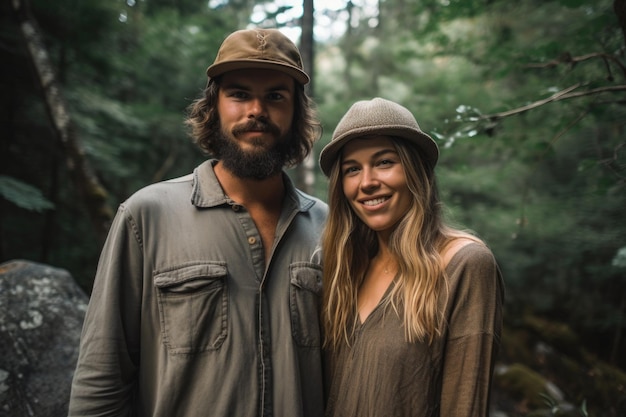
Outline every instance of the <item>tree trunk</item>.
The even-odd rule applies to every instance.
[[[355,58],[354,45],[356,41],[352,25],[353,13],[354,5],[351,0],[346,3],[346,9],[348,16],[347,20],[346,31],[343,37],[343,49],[345,60],[345,65],[343,74],[345,86],[346,86],[344,99],[347,100],[350,98],[350,94],[354,89],[352,84],[351,69]]]
[[[303,0],[303,15],[301,23],[301,28],[302,32],[300,42],[300,49],[303,59],[304,70],[309,74],[311,80],[307,88],[310,96],[314,97],[314,0]],[[307,193],[312,194],[314,189],[315,177],[315,172],[314,168],[316,159],[312,150],[310,155],[297,168],[297,179],[296,181],[298,188]]]
[[[308,91],[311,96],[314,96],[314,0],[303,0],[303,14],[301,26],[302,33],[300,43],[300,50],[303,57],[303,64],[305,72],[312,78],[308,86]]]
[[[614,11],[618,19],[618,23],[622,29],[622,33],[624,40],[624,45],[626,45],[626,0],[614,0],[613,5]]]
[[[30,11],[30,6],[27,0],[13,0],[12,5],[17,18],[29,57],[35,70],[37,80],[41,88],[53,129],[60,141],[66,160],[66,164],[77,191],[86,207],[97,236],[102,242],[105,238],[114,212],[107,203],[108,192],[100,183],[97,177],[93,172],[87,159],[81,142],[74,129],[65,100],[62,96],[56,76],[38,27]]]

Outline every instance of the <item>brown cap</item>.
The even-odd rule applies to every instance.
[[[223,42],[212,65],[207,68],[207,75],[212,78],[220,75],[226,72],[241,69],[270,69],[280,71],[291,76],[302,85],[309,83],[309,77],[303,70],[301,55],[293,42],[277,29],[251,29],[237,31],[229,35]]]
[[[420,148],[432,167],[436,165],[439,154],[438,146],[432,138],[421,130],[413,114],[406,108],[394,102],[379,97],[368,101],[359,101],[353,104],[337,125],[334,132],[330,143],[325,146],[321,152],[319,162],[322,170],[326,176],[330,175],[331,169],[343,146],[349,141],[358,137],[377,135],[396,137],[408,140]]]

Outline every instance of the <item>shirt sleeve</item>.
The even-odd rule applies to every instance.
[[[132,415],[133,406],[131,401],[135,390],[138,362],[140,305],[143,270],[142,251],[141,242],[138,237],[136,225],[130,216],[121,205],[112,225],[102,251],[89,304],[84,321],[80,345],[80,351],[72,385],[69,407],[69,416],[127,416]]]
[[[500,271],[490,250],[482,245],[472,244],[460,251],[447,270],[450,284],[446,311],[448,323],[448,334],[444,355],[441,402],[441,417],[486,417],[489,413],[490,390],[494,366],[499,347],[502,323],[502,307],[504,295],[504,288]]]

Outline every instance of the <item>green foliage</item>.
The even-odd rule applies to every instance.
[[[91,0],[87,1],[59,0],[52,1],[42,0],[31,0],[34,17],[43,30],[47,46],[53,60],[57,64],[58,78],[63,82],[70,67],[84,63],[98,71],[107,72],[109,65],[106,52],[113,50],[108,42],[108,37],[115,28],[120,9],[114,2],[107,0]]]
[[[616,267],[622,268],[626,268],[626,247],[621,247],[623,248],[620,248],[615,256],[612,261],[612,265]]]
[[[43,196],[40,190],[15,178],[0,175],[0,196],[19,207],[20,207],[26,210],[38,212],[54,208],[54,204],[53,204]]]
[[[549,408],[550,415],[564,417],[572,414],[569,408],[564,409],[564,408],[558,401],[548,394],[542,393],[540,395],[544,400],[545,405]],[[588,417],[588,413],[586,403],[584,399],[581,405],[574,415],[582,417]],[[529,417],[534,415],[532,412]]]
[[[189,7],[174,7],[165,1],[162,8],[151,7],[144,16],[141,4],[127,9],[125,22],[119,22],[116,32],[112,33],[111,39],[118,52],[111,56],[111,71],[107,78],[87,88],[81,83],[68,87],[68,95],[86,150],[103,180],[113,194],[115,204],[146,184],[188,173],[203,157],[189,140],[183,127],[185,108],[199,95],[206,80],[204,73],[208,63],[227,31],[222,28],[228,21],[228,14],[212,14],[207,11],[188,14]]]

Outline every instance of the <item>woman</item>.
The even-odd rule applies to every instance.
[[[325,327],[325,345],[329,367],[327,416],[345,417],[420,416],[462,417],[487,415],[493,368],[501,333],[503,288],[499,270],[491,252],[479,238],[444,224],[434,172],[439,153],[436,143],[421,130],[412,114],[405,108],[391,101],[376,98],[355,103],[339,122],[332,139],[319,156],[321,168],[329,178],[329,216],[323,236],[324,288],[323,322]]]

